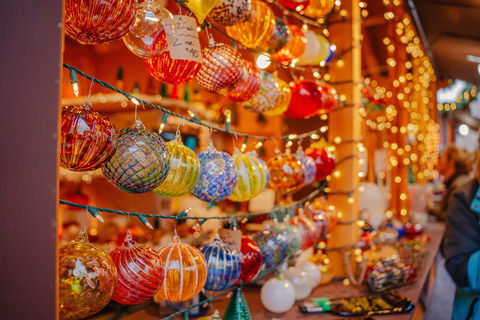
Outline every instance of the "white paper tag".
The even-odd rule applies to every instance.
[[[219,229],[219,235],[223,243],[228,246],[232,249],[237,251],[238,252],[242,251],[241,250],[241,242],[242,232],[239,230],[222,229]]]
[[[203,63],[200,44],[197,29],[196,19],[192,17],[181,15],[174,15],[177,31],[176,37],[172,35],[167,35],[167,41],[170,53],[170,57],[173,59],[182,60],[188,60]]]

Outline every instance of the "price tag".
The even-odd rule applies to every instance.
[[[219,230],[219,235],[224,244],[228,246],[232,249],[238,251],[236,252],[240,252],[241,248],[241,239],[242,233],[240,230],[220,229]]]
[[[176,37],[171,34],[167,35],[167,41],[170,53],[170,57],[173,59],[182,60],[188,60],[202,63],[203,61],[197,28],[196,19],[192,17],[181,15],[174,15],[177,30]]]

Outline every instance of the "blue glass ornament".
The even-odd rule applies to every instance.
[[[253,235],[253,240],[257,243],[260,248],[262,253],[262,257],[264,265],[264,269],[269,269],[274,268],[278,266],[284,261],[287,256],[288,250],[288,245],[287,240],[285,236],[279,233],[272,230],[264,230]]]

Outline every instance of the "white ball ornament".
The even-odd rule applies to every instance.
[[[304,261],[297,264],[297,267],[303,268],[306,272],[308,276],[311,280],[312,286],[312,288],[314,288],[320,284],[321,278],[321,273],[319,268],[313,263],[309,261]]]
[[[289,267],[284,273],[284,278],[292,283],[295,290],[295,296],[296,300],[302,300],[306,298],[310,295],[312,291],[312,287],[311,278],[307,274],[307,273],[303,268],[299,267]]]
[[[269,311],[273,313],[283,313],[287,311],[293,307],[295,303],[295,290],[291,282],[285,279],[281,275],[277,277],[269,279],[262,287],[261,292],[261,301],[264,307]]]

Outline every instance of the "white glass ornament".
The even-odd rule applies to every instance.
[[[299,267],[289,267],[284,273],[285,279],[291,282],[295,290],[295,296],[296,300],[302,300],[306,298],[310,295],[312,291],[312,287],[311,278],[307,274],[307,273],[303,268]]]
[[[283,313],[287,311],[293,307],[295,303],[295,290],[292,283],[281,276],[269,279],[262,287],[261,292],[261,301],[264,307],[269,311],[275,313]]]

